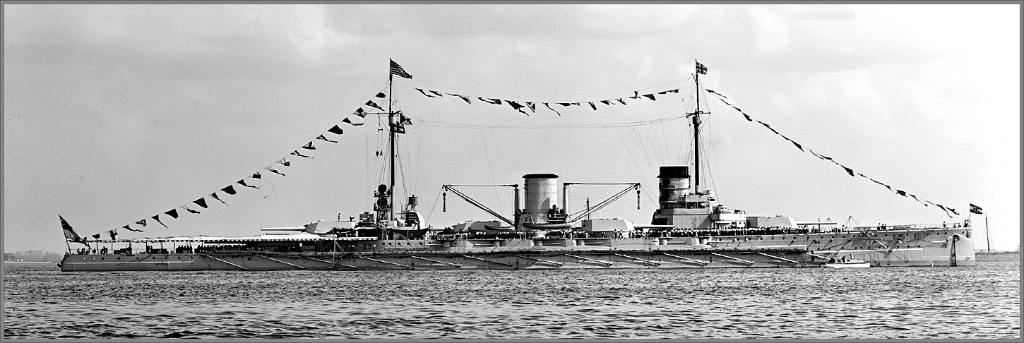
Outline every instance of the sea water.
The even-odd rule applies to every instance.
[[[987,338],[1020,339],[1020,263],[1015,261],[980,262],[973,267],[833,269],[643,269],[621,270],[418,271],[138,272],[60,273],[52,264],[45,268],[16,268],[6,264],[3,279],[3,333],[6,338],[217,338],[788,338]]]

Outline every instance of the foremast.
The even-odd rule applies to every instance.
[[[395,183],[395,159],[396,155],[395,148],[396,133],[395,114],[392,109],[393,99],[393,82],[394,72],[389,69],[388,101],[389,131],[389,175],[389,186],[387,194],[388,208],[388,221],[392,223],[395,219],[394,213],[395,213],[394,191]]]
[[[376,199],[374,209],[376,216],[361,220],[363,224],[381,229],[380,234],[381,240],[389,237],[392,230],[407,231],[411,229],[419,229],[422,222],[418,213],[415,209],[418,201],[415,195],[409,196],[405,210],[400,213],[395,200],[395,188],[397,181],[397,176],[396,172],[398,156],[397,151],[397,135],[406,133],[405,126],[412,122],[399,110],[394,110],[393,91],[394,76],[411,79],[413,77],[391,59],[389,71],[387,96],[388,102],[387,110],[388,122],[388,154],[387,158],[388,174],[388,183],[380,185],[374,195]],[[405,232],[402,236],[408,238],[409,234]]]
[[[713,229],[723,226],[745,226],[746,217],[739,211],[728,210],[721,206],[716,206],[714,194],[712,190],[703,190],[700,186],[700,138],[701,115],[711,114],[701,110],[700,103],[702,89],[699,84],[699,75],[706,74],[707,68],[696,60],[694,78],[696,86],[696,107],[693,112],[686,113],[693,127],[694,155],[692,174],[689,166],[661,166],[659,173],[659,208],[655,210],[652,220],[653,225],[671,225],[677,229]]]

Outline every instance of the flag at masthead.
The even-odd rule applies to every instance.
[[[412,79],[412,75],[411,75],[405,71],[403,67],[394,61],[390,59],[390,72],[392,75],[396,75],[404,78],[411,79]]]

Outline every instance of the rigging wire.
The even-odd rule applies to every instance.
[[[369,152],[369,142],[368,138],[369,136],[369,132],[363,129],[364,137],[364,148],[363,153],[365,161],[364,168],[365,174],[365,178],[364,191],[373,187],[371,183],[370,171]]]
[[[415,132],[417,145],[416,150],[417,153],[415,157],[414,166],[415,170],[419,170],[421,159],[422,143],[421,145],[422,139],[422,133],[417,130],[416,134]],[[413,181],[413,189],[416,190],[418,185],[418,174],[414,174]]]
[[[664,126],[659,126],[655,127],[640,127],[649,132],[645,133],[648,134],[653,142],[656,152],[663,160],[663,161],[670,160],[669,155],[670,149],[667,148],[665,141],[662,136],[663,132],[662,127]]]
[[[642,154],[648,162],[652,169],[657,165],[656,156],[654,151],[648,151],[654,149],[649,142],[647,137],[636,128],[631,127],[627,130],[629,130],[634,140],[641,150]]]
[[[706,151],[706,146],[702,144],[701,149],[702,155],[705,155],[705,170],[707,173],[708,179],[710,180],[711,188],[716,194],[716,198],[721,196],[718,193],[717,187],[715,182],[714,173],[713,174],[710,158],[707,157],[708,155]]]
[[[637,143],[640,147],[642,152],[646,157],[651,170],[657,170],[658,162],[656,153],[651,145],[649,141],[649,137],[641,136],[641,134],[637,128],[632,127],[628,129],[633,131]]]
[[[564,159],[565,163],[563,169],[568,173],[571,166],[571,160],[573,155],[572,153],[573,131],[573,116],[568,116],[568,143],[566,146],[566,152],[565,156],[568,157]]]
[[[713,170],[712,169],[711,160],[708,156],[710,155],[705,151],[710,149],[707,144],[701,146],[702,153],[705,157],[707,168],[706,167],[707,172],[712,188],[716,194],[716,198],[722,198],[718,191]],[[704,133],[710,143],[712,130],[705,130]],[[713,118],[709,115],[706,122],[704,122],[704,126],[709,126]],[[708,112],[710,113],[710,103]]]
[[[495,180],[496,178],[494,174],[495,169],[491,160],[488,145],[488,141],[484,133],[482,128],[477,132],[479,132],[482,142],[481,146],[483,147],[485,158],[487,162],[488,170],[488,174],[490,178],[490,183],[497,183]],[[504,206],[504,203],[502,201],[497,189],[492,189],[492,194],[497,201],[498,205]],[[491,132],[491,136],[493,137],[493,132]]]
[[[435,199],[433,202],[433,206],[432,206],[430,211],[427,215],[425,219],[425,223],[429,223],[432,216],[436,208],[437,203],[440,198],[443,191],[439,191],[435,197]]]
[[[408,196],[409,192],[408,191],[407,180],[404,173],[405,167],[403,163],[403,159],[400,152],[401,150],[396,142],[396,154],[395,160],[396,168],[401,179],[400,185],[402,186],[403,194]],[[393,198],[395,198],[394,195],[394,190],[392,190]]]
[[[618,128],[615,131],[630,157],[630,160],[636,160],[635,155],[627,144],[623,134],[622,134]],[[650,192],[642,192],[653,204],[656,209],[658,206],[658,202],[656,201],[648,194]],[[644,180],[643,174],[641,173],[639,169],[635,168],[630,168],[636,173],[640,180]],[[657,189],[656,187],[652,189]]]

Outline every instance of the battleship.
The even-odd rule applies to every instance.
[[[639,207],[640,183],[630,182],[601,184],[622,187],[620,191],[602,201],[574,212],[567,212],[568,187],[584,183],[564,182],[554,173],[525,173],[521,184],[485,185],[442,185],[445,205],[448,192],[491,215],[493,219],[465,222],[443,227],[428,226],[417,209],[418,197],[408,196],[402,209],[397,208],[395,188],[396,133],[404,132],[401,112],[392,110],[390,94],[386,114],[389,125],[389,183],[376,186],[372,209],[355,217],[320,220],[297,227],[265,228],[254,236],[185,236],[127,239],[94,240],[97,246],[73,251],[70,246],[58,267],[65,272],[106,271],[195,271],[212,270],[245,271],[292,270],[446,270],[479,269],[534,270],[599,268],[815,268],[843,266],[855,261],[858,267],[923,267],[974,266],[975,251],[970,220],[942,225],[909,225],[843,226],[831,221],[800,222],[789,216],[756,216],[718,203],[714,192],[701,186],[699,136],[702,112],[699,93],[695,110],[687,115],[692,122],[694,150],[692,165],[669,165],[658,168],[658,205],[647,225],[616,218],[591,218],[595,212],[635,191]],[[514,207],[508,214],[492,209],[461,190],[475,186],[508,187],[514,192]],[[70,225],[61,217],[62,227],[69,242],[80,242]],[[698,70],[694,77],[698,94],[701,88]]]

